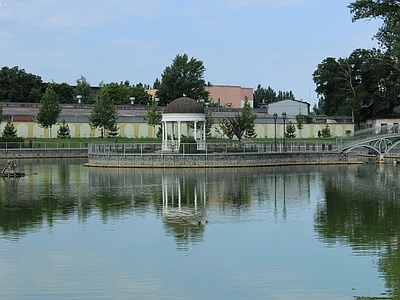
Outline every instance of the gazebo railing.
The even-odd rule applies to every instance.
[[[167,140],[162,142],[162,150],[165,151],[174,151],[179,149],[179,141],[177,140]]]

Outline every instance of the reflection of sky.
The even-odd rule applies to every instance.
[[[251,202],[242,210],[236,207],[227,211],[240,211],[235,217],[215,206],[210,206],[207,212],[209,223],[202,228],[202,240],[188,244],[187,251],[178,251],[174,239],[165,233],[162,216],[149,209],[140,213],[130,212],[105,221],[98,211],[93,211],[86,222],[81,222],[76,214],[56,220],[51,228],[44,222],[42,227],[18,240],[0,239],[0,299],[161,299],[337,299],[348,299],[354,295],[377,296],[384,290],[384,282],[379,279],[373,256],[355,256],[350,247],[338,244],[327,246],[319,241],[315,234],[313,219],[317,204],[323,199],[323,184],[319,173],[313,173],[299,188],[292,184],[283,197],[281,179],[277,185],[277,200],[275,205],[274,184],[267,177],[265,187],[251,193]]]

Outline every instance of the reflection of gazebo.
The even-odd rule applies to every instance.
[[[194,138],[197,143],[197,149],[201,150],[205,149],[206,127],[205,129],[206,115],[203,106],[193,99],[186,97],[182,97],[177,99],[176,99],[169,104],[163,112],[162,117],[162,150],[172,150],[179,149],[181,137],[181,127],[182,123],[186,123],[186,131],[189,136],[189,124],[193,123],[194,129],[193,127]],[[197,137],[197,129],[200,128],[200,138]],[[168,135],[170,135],[170,140],[168,139]]]

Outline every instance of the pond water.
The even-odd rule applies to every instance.
[[[19,167],[27,176],[19,179],[0,178],[0,299],[377,299],[398,299],[400,295],[400,250],[399,246],[400,218],[399,166],[370,164],[334,166],[313,166],[225,169],[108,169],[83,167],[84,160],[19,160]]]

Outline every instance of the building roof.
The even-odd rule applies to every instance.
[[[182,97],[174,100],[170,103],[168,105],[164,110],[163,112],[164,114],[173,113],[200,113],[205,114],[205,111],[203,106],[195,100],[191,98],[186,97]]]

